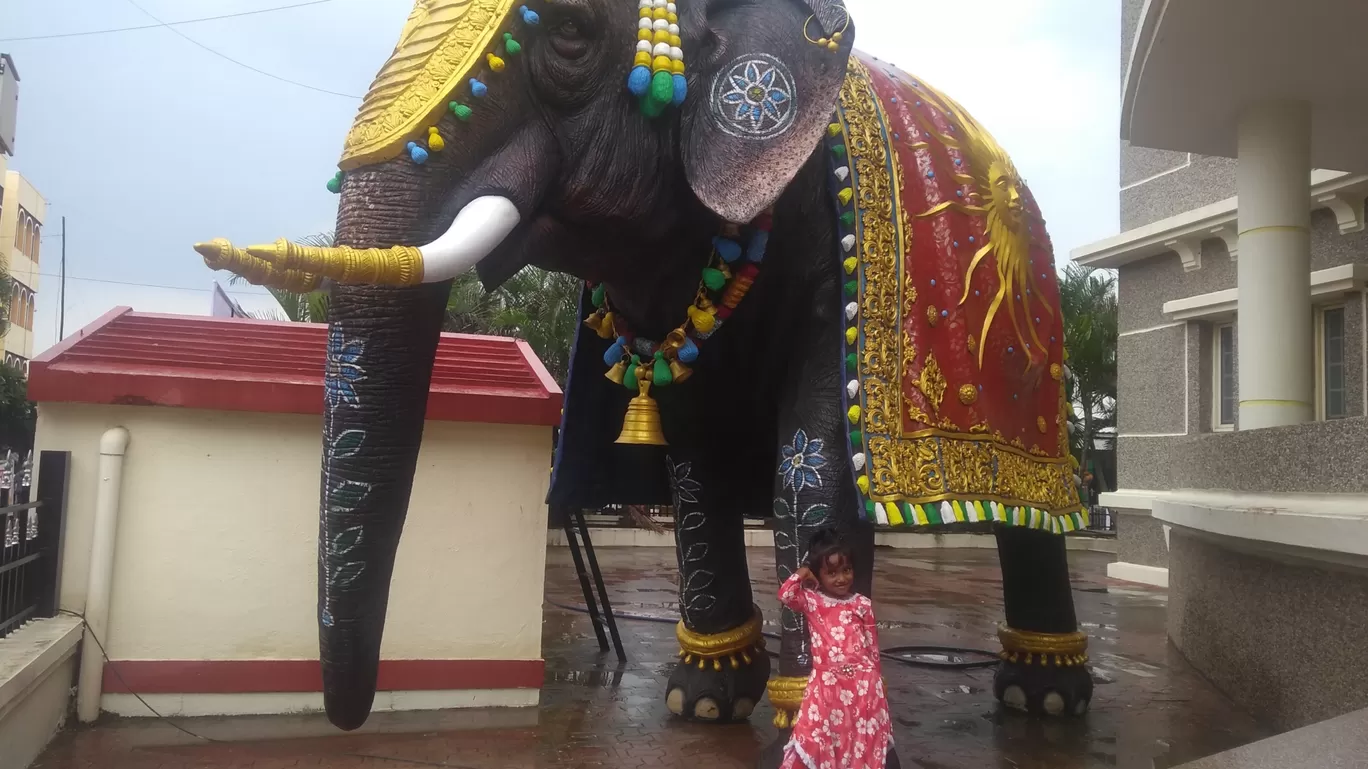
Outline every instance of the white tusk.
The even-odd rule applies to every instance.
[[[458,213],[449,229],[433,242],[419,248],[423,258],[423,283],[438,282],[456,277],[473,267],[496,248],[519,223],[520,215],[514,203],[503,196],[484,196],[471,201]]]

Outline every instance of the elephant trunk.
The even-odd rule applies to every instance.
[[[330,722],[347,731],[361,726],[368,717],[376,690],[379,659],[392,573],[410,496],[422,434],[430,380],[449,282],[412,288],[336,287],[332,297],[325,393],[326,399],[320,513],[318,577],[320,647],[325,705]]]

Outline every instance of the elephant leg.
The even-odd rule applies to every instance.
[[[1003,645],[1002,660],[994,680],[994,695],[1006,706],[1036,714],[1059,715],[1081,715],[1088,711],[1093,685],[1086,663],[1087,636],[1078,630],[1063,536],[1021,527],[998,526],[996,533],[1002,572],[1006,622],[998,632]]]
[[[675,451],[667,459],[676,519],[676,543],[679,572],[679,602],[681,618],[676,634],[680,642],[680,660],[667,683],[667,707],[676,715],[703,722],[743,721],[750,716],[763,693],[771,664],[764,650],[759,610],[753,604],[746,559],[743,512],[726,502],[728,483],[719,464],[686,451]]]
[[[812,535],[821,528],[836,527],[854,552],[856,592],[872,595],[874,530],[860,509],[847,446],[848,431],[839,365],[842,336],[842,307],[834,300],[840,296],[833,274],[824,276],[816,295],[832,298],[831,302],[818,302],[807,329],[795,333],[808,344],[797,352],[799,357],[780,398],[779,441],[773,503],[777,576],[781,582],[789,577],[805,558]],[[761,769],[777,767],[806,688],[811,666],[808,629],[802,615],[785,608],[781,610],[782,639],[780,644],[779,675],[769,682],[768,695],[776,711],[777,740],[761,755]]]

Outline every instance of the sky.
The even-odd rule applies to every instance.
[[[190,245],[216,236],[241,246],[333,230],[337,199],[325,190],[360,98],[392,49],[413,0],[335,0],[297,8],[175,27],[195,43],[164,27],[107,34],[34,40],[16,38],[155,24],[137,6],[168,22],[293,5],[308,0],[135,0],[5,0],[0,51],[11,53],[21,80],[16,152],[8,166],[23,173],[48,200],[35,326],[35,354],[57,341],[61,217],[67,217],[67,293],[64,327],[68,335],[119,304],[150,312],[208,315],[214,280],[227,284],[227,275],[208,270]],[[955,98],[992,132],[1009,152],[1044,210],[1060,264],[1072,248],[1112,235],[1118,227],[1120,5],[1117,0],[846,0],[857,27],[857,47],[918,76]],[[269,295],[245,284],[228,289],[249,312],[276,307]],[[242,63],[237,65],[199,47],[196,42]],[[248,67],[325,92],[282,82]]]

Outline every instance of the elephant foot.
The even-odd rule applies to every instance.
[[[677,628],[681,659],[668,680],[666,704],[672,714],[694,721],[716,723],[743,721],[749,718],[764,692],[770,671],[770,663],[761,634],[761,616],[757,607],[751,620],[736,629],[716,634],[701,634],[690,631],[680,622]]]
[[[791,737],[792,730],[786,728],[779,730],[774,741],[769,744],[762,752],[757,764],[757,769],[779,769],[783,762],[786,747]],[[894,746],[890,744],[886,756],[885,769],[900,769],[900,763]]]
[[[1081,716],[1087,712],[1093,692],[1093,683],[1086,665],[1086,635],[1081,633],[1045,634],[1014,630],[1003,625],[999,629],[999,636],[1003,643],[1002,661],[994,677],[994,694],[1001,703],[1010,708],[1036,715],[1059,716]]]

